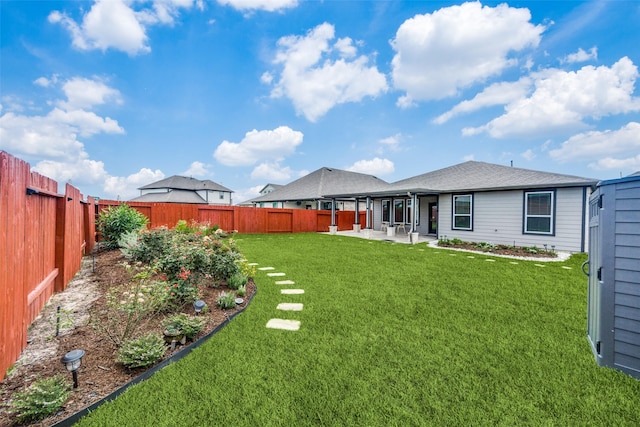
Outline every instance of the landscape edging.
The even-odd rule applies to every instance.
[[[113,400],[123,393],[130,387],[143,381],[149,378],[160,370],[186,356],[194,349],[201,345],[230,322],[234,318],[245,310],[257,292],[257,285],[255,285],[255,291],[247,300],[245,306],[231,315],[206,335],[189,345],[174,354],[133,379],[108,395],[64,419],[52,425],[51,427],[67,427],[71,426],[83,417],[96,409],[103,404]]]

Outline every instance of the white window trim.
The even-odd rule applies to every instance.
[[[451,226],[453,230],[457,230],[472,231],[473,229],[473,194],[460,194],[452,196],[452,222]],[[459,197],[469,197],[470,203],[470,207],[469,214],[456,214],[455,210],[456,206],[456,199]],[[456,227],[456,217],[466,217],[469,216],[469,228],[460,227]]]
[[[554,221],[555,211],[555,192],[551,190],[545,190],[543,191],[525,191],[524,196],[524,222],[523,226],[524,234],[552,235],[554,235],[555,231],[554,227],[555,219]],[[535,194],[549,194],[551,197],[550,215],[528,215],[528,196]],[[527,229],[528,223],[528,218],[549,218],[549,231],[530,231]]]

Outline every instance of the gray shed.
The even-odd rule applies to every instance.
[[[598,365],[614,368],[640,379],[640,175],[635,174],[624,178],[600,182],[590,197],[589,216],[589,259],[583,267],[583,271],[588,266],[588,309],[587,336]]]

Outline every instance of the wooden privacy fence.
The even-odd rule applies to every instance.
[[[0,380],[4,378],[5,372],[18,358],[26,345],[27,329],[54,292],[62,291],[80,268],[82,255],[92,250],[95,244],[95,202],[91,197],[83,201],[81,192],[69,184],[65,184],[65,195],[58,194],[58,185],[56,181],[31,171],[29,164],[5,152],[0,150]]]
[[[241,233],[287,233],[310,232],[328,232],[331,224],[331,211],[325,210],[313,210],[247,207],[239,206],[163,203],[141,202],[122,202],[110,200],[99,200],[98,205],[99,211],[108,207],[125,203],[145,215],[150,221],[149,227],[153,228],[161,226],[174,227],[179,220],[206,222],[216,225],[225,230],[236,230]],[[336,224],[339,230],[352,230],[355,219],[355,211],[337,211],[336,216]],[[365,224],[365,212],[360,212],[360,224]]]

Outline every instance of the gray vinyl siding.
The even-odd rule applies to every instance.
[[[586,210],[584,204],[583,187],[561,188],[555,190],[555,218],[554,235],[540,235],[523,233],[524,209],[524,190],[465,193],[459,194],[473,194],[472,221],[472,231],[452,229],[452,194],[441,194],[439,200],[439,215],[438,234],[440,238],[458,238],[465,241],[486,242],[510,245],[548,247],[555,246],[556,250],[576,252],[584,251],[583,242],[585,222],[584,218]]]
[[[614,350],[613,354],[615,366],[623,369],[632,371],[637,378],[640,374],[640,180],[629,182],[623,182],[615,185],[609,193],[613,195],[614,200],[607,200],[606,192],[604,201],[605,207],[615,205],[614,221],[615,217],[614,240],[614,314]]]

